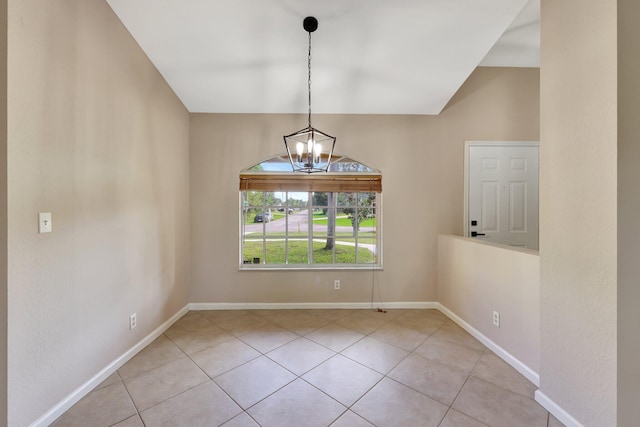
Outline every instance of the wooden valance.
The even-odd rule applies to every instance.
[[[291,173],[281,174],[273,174],[269,173],[253,174],[244,173],[240,175],[240,191],[309,192],[382,192],[382,176],[379,174],[364,174],[360,173],[354,174],[313,174],[307,175]]]

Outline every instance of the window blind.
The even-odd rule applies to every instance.
[[[307,175],[287,173],[288,174],[273,174],[269,173],[257,174],[247,174],[245,173],[240,175],[240,191],[316,192],[382,192],[382,176],[378,174],[325,174]]]

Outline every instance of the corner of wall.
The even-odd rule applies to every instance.
[[[0,0],[0,426],[8,422],[7,410],[8,388],[7,363],[8,349],[7,344],[8,322],[8,304],[7,241],[8,237],[7,208],[8,184],[7,175],[8,171],[7,154],[7,138],[8,134],[7,125],[8,104],[7,93],[7,53],[7,43],[8,33],[7,16],[8,0]]]

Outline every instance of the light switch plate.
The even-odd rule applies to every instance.
[[[50,212],[46,212],[48,213],[39,213],[39,233],[48,233],[52,232],[52,217]]]

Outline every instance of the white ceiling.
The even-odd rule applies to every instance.
[[[307,60],[308,34],[301,26],[305,16],[315,16],[319,22],[319,29],[312,34],[312,113],[396,114],[438,114],[477,66],[538,66],[540,0],[187,0],[106,0],[190,112],[247,113],[303,113],[307,111]]]

